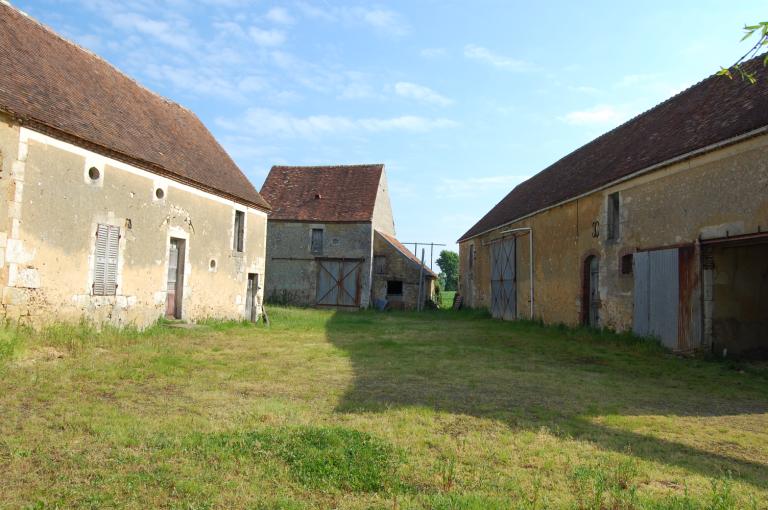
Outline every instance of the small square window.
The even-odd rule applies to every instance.
[[[387,296],[402,296],[403,292],[403,281],[387,281]]]
[[[622,275],[628,275],[633,273],[633,253],[628,253],[630,254],[625,254],[621,256],[620,263],[620,269]]]

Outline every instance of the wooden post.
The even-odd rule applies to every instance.
[[[424,259],[425,255],[425,251],[426,250],[422,249],[421,263],[420,267],[419,280],[419,286],[417,307],[417,311],[421,311],[423,306],[423,300],[422,296],[423,290]]]

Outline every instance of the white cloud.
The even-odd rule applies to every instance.
[[[564,122],[574,125],[603,125],[610,124],[617,125],[626,120],[627,114],[624,109],[615,107],[610,105],[599,105],[592,108],[584,110],[570,112],[560,118]]]
[[[422,57],[427,58],[438,58],[447,55],[447,52],[445,48],[425,48],[419,52]]]
[[[347,7],[334,7],[326,6],[320,7],[307,2],[298,2],[295,6],[307,17],[332,22],[342,22],[354,25],[366,25],[381,33],[398,36],[408,33],[409,27],[401,15],[395,11],[383,8]]]
[[[408,82],[399,82],[395,84],[394,88],[397,95],[408,98],[445,107],[451,105],[454,101],[442,95],[427,87]]]
[[[285,36],[284,32],[277,30],[266,30],[255,27],[250,27],[249,34],[252,40],[259,46],[279,46],[285,42]]]
[[[472,44],[465,45],[464,52],[465,57],[486,63],[498,68],[514,71],[526,71],[530,66],[524,61],[501,55],[494,53],[490,50],[484,47]]]
[[[285,8],[279,7],[275,7],[270,9],[265,16],[266,19],[274,23],[286,25],[294,24],[294,19]]]
[[[167,22],[147,18],[138,14],[132,13],[121,13],[113,16],[111,20],[112,24],[117,27],[125,30],[137,32],[151,37],[160,42],[178,49],[189,50],[195,46],[192,41],[188,36],[188,30],[181,30],[179,26],[174,26]]]
[[[344,133],[352,133],[367,132],[371,133],[393,131],[426,132],[436,129],[451,128],[458,125],[455,121],[441,118],[429,118],[407,115],[390,118],[354,118],[342,116],[319,115],[300,117],[264,108],[252,108],[247,111],[244,118],[244,123],[251,135],[293,137],[314,137]],[[222,128],[234,130],[241,128],[241,122],[222,119],[217,119],[217,124]]]
[[[530,177],[526,175],[500,175],[498,176],[488,176],[457,179],[447,178],[443,178],[437,186],[436,191],[440,198],[452,198],[480,196],[486,195],[490,192],[498,192],[500,189],[506,192],[510,190],[516,185]]]

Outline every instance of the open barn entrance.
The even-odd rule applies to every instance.
[[[721,239],[703,242],[703,267],[705,274],[706,331],[709,335],[713,353],[719,356],[768,359],[768,235],[754,235],[728,239]]]

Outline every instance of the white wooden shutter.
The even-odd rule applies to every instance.
[[[99,224],[97,228],[95,250],[94,278],[93,279],[93,295],[115,295],[117,286],[117,276],[120,228],[115,226]]]

